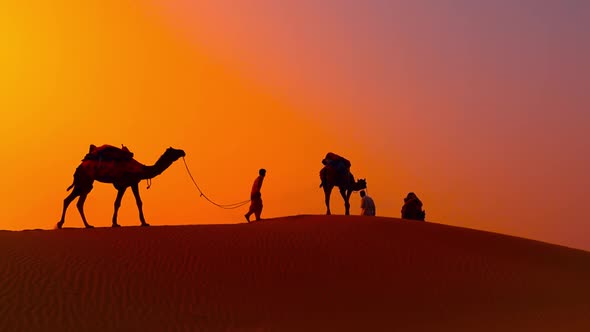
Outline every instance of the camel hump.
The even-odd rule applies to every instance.
[[[133,153],[126,147],[124,145],[120,148],[110,145],[103,145],[98,147],[93,144],[91,144],[89,149],[89,153],[84,157],[83,161],[90,160],[115,161],[130,161],[133,157]]]

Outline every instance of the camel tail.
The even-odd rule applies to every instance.
[[[81,172],[82,171],[81,166],[82,168],[82,163],[81,165],[77,167],[75,172],[74,173],[73,177],[73,181],[71,185],[66,189],[66,191],[70,191],[74,186],[76,182],[76,179],[80,177],[79,172]]]

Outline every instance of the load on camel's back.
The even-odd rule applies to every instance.
[[[351,166],[351,162],[345,158],[334,153],[330,152],[328,152],[322,162],[326,167],[332,167],[339,171],[349,170]]]
[[[320,171],[321,187],[327,182],[337,182],[344,181],[348,180],[348,175],[350,172],[351,162],[347,159],[343,157],[332,152],[328,152],[322,162],[324,166]]]
[[[128,161],[132,160],[134,155],[126,146],[122,145],[122,148],[118,148],[114,146],[110,145],[103,145],[97,148],[94,144],[90,144],[89,153],[84,157],[83,161],[93,160],[98,161],[105,161],[103,162],[112,161]]]

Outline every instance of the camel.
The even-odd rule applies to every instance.
[[[352,192],[366,189],[366,179],[360,179],[355,181],[353,174],[348,171],[343,173],[340,173],[333,168],[329,167],[324,167],[320,172],[320,176],[321,182],[320,187],[323,187],[325,196],[325,202],[327,209],[326,215],[331,215],[330,206],[330,197],[333,187],[338,187],[345,204],[345,215],[349,215],[350,205],[349,200]]]
[[[125,147],[121,149],[107,145],[98,148],[91,144],[90,151],[75,170],[73,182],[66,190],[73,188],[72,192],[64,199],[62,215],[60,220],[57,224],[57,228],[61,229],[64,223],[66,211],[70,203],[79,196],[77,207],[86,228],[94,228],[87,221],[83,211],[84,203],[93,186],[94,180],[105,183],[112,183],[118,192],[114,204],[114,213],[112,219],[112,227],[119,227],[117,216],[123,195],[128,187],[132,189],[139,212],[141,226],[150,226],[145,220],[142,208],[142,203],[139,192],[139,182],[145,179],[149,181],[163,172],[175,161],[185,156],[185,151],[169,147],[154,165],[148,166],[141,164],[132,158],[133,154]]]

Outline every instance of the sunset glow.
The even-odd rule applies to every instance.
[[[326,213],[318,175],[323,157],[329,150],[349,158],[354,176],[366,179],[379,215],[399,217],[404,195],[413,190],[423,200],[429,221],[503,233],[589,250],[585,208],[590,196],[590,160],[587,150],[590,121],[590,43],[587,37],[590,19],[590,3],[583,1],[472,2],[426,1],[266,1],[110,0],[94,1],[43,0],[30,4],[18,2],[0,4],[0,110],[0,136],[4,143],[1,194],[5,214],[0,229],[16,230],[55,227],[74,172],[91,144],[127,145],[140,163],[153,164],[169,145],[186,151],[186,162],[202,190],[221,204],[245,200],[261,166],[268,170],[262,191],[265,217]],[[180,160],[153,181],[150,189],[140,183],[146,218],[151,225],[229,223],[241,223],[246,209],[221,210],[200,197]],[[94,226],[109,227],[116,192],[111,185],[96,183],[86,203],[86,216]],[[133,196],[127,192],[118,216],[121,226],[140,225]],[[77,210],[70,207],[64,227],[83,227]],[[340,215],[345,209],[337,192],[332,195],[332,212]],[[360,197],[352,194],[352,214],[359,214]]]

